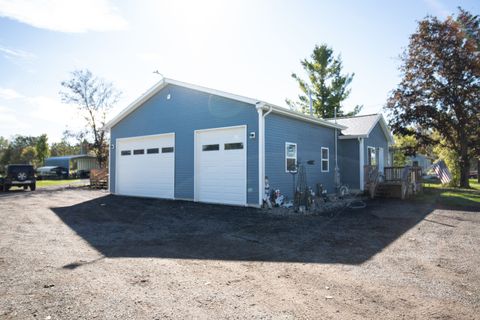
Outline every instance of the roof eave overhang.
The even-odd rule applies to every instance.
[[[343,135],[338,137],[340,138],[338,139],[342,140],[353,139],[366,138],[370,137],[367,135]]]
[[[286,115],[290,117],[299,119],[308,122],[317,124],[325,127],[334,128],[341,130],[347,129],[347,127],[342,125],[337,124],[318,118],[317,118],[310,116],[294,111],[278,106],[266,103],[265,102],[265,106],[272,107],[272,112],[279,114]]]

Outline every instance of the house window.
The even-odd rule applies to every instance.
[[[174,147],[163,147],[162,149],[162,153],[173,153],[174,151]]]
[[[232,150],[243,149],[243,143],[239,142],[241,143],[226,143],[224,146],[224,150]]]
[[[145,153],[145,150],[143,149],[135,149],[137,150],[133,150],[133,154],[136,155],[141,155]]]
[[[122,150],[121,153],[122,157],[123,156],[131,155],[131,150]]]
[[[296,172],[297,170],[297,144],[287,142],[286,145],[285,154],[285,158],[286,172]]]
[[[151,148],[147,149],[147,154],[158,154],[159,152],[159,148]]]
[[[324,172],[328,172],[329,170],[329,148],[322,147],[321,150],[321,171]]]
[[[369,147],[371,146],[367,147],[367,164],[371,166],[376,166],[377,164],[376,151],[375,147]]]
[[[203,145],[202,147],[202,151],[218,151],[219,149],[219,144],[211,144],[209,145]]]

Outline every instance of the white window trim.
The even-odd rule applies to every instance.
[[[378,161],[376,148],[371,146],[367,146],[367,165],[372,165],[370,162],[369,164],[370,160],[370,159],[368,151],[369,149],[373,149],[373,153],[375,154],[375,166],[378,166]]]
[[[321,172],[329,172],[329,148],[327,147],[321,147]],[[323,161],[327,161],[327,170],[323,170]],[[323,157],[323,150],[327,150],[327,157],[325,160]]]
[[[288,170],[287,159],[295,159],[295,165],[297,165],[297,154],[298,150],[297,149],[297,145],[296,143],[286,142],[285,145],[285,172],[288,173],[293,172],[297,172],[297,170],[293,171],[290,171]],[[295,157],[288,157],[288,145],[295,145]]]

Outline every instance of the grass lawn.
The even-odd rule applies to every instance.
[[[471,189],[455,188],[443,186],[439,183],[428,182],[423,184],[424,188],[424,192],[417,197],[417,200],[424,201],[435,202],[442,205],[460,207],[474,207],[478,206],[480,209],[480,185],[476,179],[470,179],[470,183]]]
[[[37,180],[37,184],[36,182],[37,188],[39,188],[53,186],[59,186],[64,185],[77,184],[83,180],[77,179],[70,179],[68,180]]]

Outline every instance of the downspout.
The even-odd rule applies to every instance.
[[[360,190],[363,191],[364,189],[364,139],[359,137],[358,139],[359,143],[359,172]]]
[[[258,199],[260,207],[263,203],[263,198],[265,187],[265,117],[272,112],[273,107],[269,106],[268,110],[265,114],[264,111],[266,110],[266,106],[264,102],[257,102],[256,107],[258,114],[258,169],[259,175],[258,173],[259,185],[259,197]]]
[[[338,131],[337,127],[335,127],[335,169],[334,167],[335,175],[335,184],[336,192],[338,192],[340,187],[340,174],[338,166]],[[334,112],[334,119],[335,125],[337,125],[337,111],[335,107]]]

